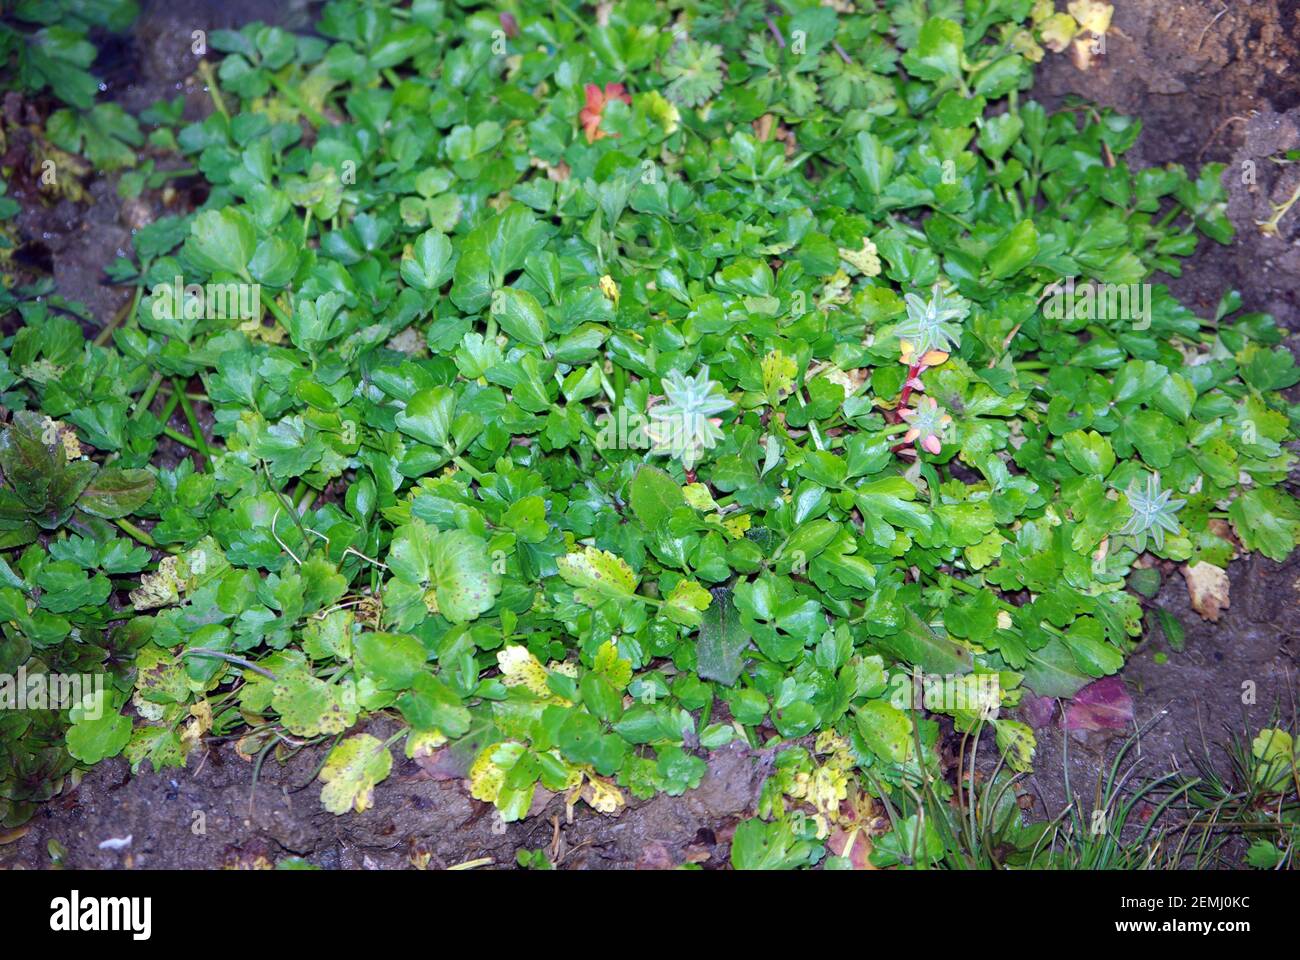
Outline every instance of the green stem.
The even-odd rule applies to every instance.
[[[941,572],[939,576],[943,582],[952,587],[970,595],[979,595],[986,592],[993,593],[998,607],[1012,613],[1017,609],[1011,604],[1001,599],[992,588],[980,586]]]
[[[174,393],[170,393],[162,408],[159,418],[163,425],[167,423],[178,404],[179,399]]]
[[[591,28],[589,24],[583,20],[569,7],[561,0],[552,0],[552,9],[557,9],[562,13],[585,33],[591,35]]]
[[[173,387],[173,396],[177,398],[189,425],[192,437],[196,443],[199,454],[199,471],[206,471],[207,464],[211,458],[211,453],[185,390],[185,386],[180,382],[179,378],[173,377],[171,382]]]
[[[122,322],[135,313],[141,298],[143,287],[136,285],[135,292],[129,305],[110,320],[95,337],[93,342],[95,346],[103,346],[108,340],[114,331]]]
[[[269,309],[286,331],[291,330],[290,320],[289,316],[281,309],[274,299],[267,299],[265,302]]]
[[[304,544],[309,546],[311,541],[299,515],[292,504],[288,502],[280,489],[275,484],[265,460],[261,460],[260,463],[267,482],[268,488],[276,497],[284,510],[288,513],[300,532]],[[274,522],[272,528],[274,533]]]
[[[159,545],[149,534],[126,519],[117,519],[116,524],[117,526],[145,546],[157,549]]]
[[[484,474],[467,461],[459,456],[453,456],[452,461],[456,467],[468,473],[473,479],[481,484],[484,478]]]
[[[967,220],[943,210],[937,211],[969,232],[973,232],[974,228]]]
[[[244,658],[220,651],[197,647],[182,650],[179,655],[183,657],[188,656],[196,656],[220,659],[264,676],[274,681],[278,679],[275,673]]]
[[[162,430],[163,435],[197,452],[202,453],[198,443],[190,437],[175,430],[168,426],[164,426]]]
[[[211,64],[205,60],[201,60],[198,66],[199,72],[207,87],[214,106],[220,114],[228,120],[230,116],[225,105]]]
[[[593,443],[592,450],[600,459],[604,460],[606,459],[601,449],[601,440],[595,429],[579,417],[579,421],[583,434]]]
[[[1183,208],[1180,204],[1175,203],[1162,219],[1157,223],[1156,228],[1160,230],[1167,228],[1172,221],[1182,212]]]
[[[154,373],[144,391],[136,403],[131,415],[131,419],[138,419],[150,406],[162,380],[162,374]]]

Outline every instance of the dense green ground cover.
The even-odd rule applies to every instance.
[[[335,0],[308,37],[257,24],[207,38],[225,57],[209,72],[212,114],[184,124],[177,101],[133,119],[76,81],[94,63],[83,25],[58,4],[33,4],[5,36],[13,84],[67,101],[45,124],[51,157],[83,153],[100,172],[126,166],[126,190],[148,189],[153,160],[178,152],[212,184],[202,209],[148,224],[107,274],[136,293],[123,319],[90,342],[69,305],[11,287],[0,377],[8,418],[0,437],[0,670],[108,675],[105,710],[0,712],[0,822],[18,823],[80,767],[124,752],[135,768],[179,766],[201,736],[239,734],[248,755],[313,741],[335,743],[320,774],[328,810],[364,809],[394,760],[450,746],[479,797],[516,821],[544,788],[616,816],[628,799],[690,790],[706,771],[700,748],[802,741],[779,754],[757,818],[736,834],[737,865],[788,865],[850,862],[872,802],[947,791],[938,760],[939,715],[992,735],[1012,771],[1031,766],[1035,733],[1012,709],[1028,694],[1064,698],[1120,669],[1142,632],[1140,556],[1225,567],[1237,548],[1285,559],[1300,538],[1300,507],[1284,490],[1299,411],[1277,392],[1300,379],[1275,322],[1227,294],[1216,317],[1199,317],[1150,280],[1209,239],[1231,243],[1218,167],[1129,169],[1140,122],[1083,106],[1051,115],[1027,96],[1035,62],[1080,26],[1032,0],[905,0],[840,12],[814,3],[628,2],[596,10],[530,0],[489,7],[419,0],[408,6]],[[940,858],[939,837],[914,814],[874,844],[877,865]],[[916,670],[945,679],[947,698],[913,711],[903,697]],[[228,315],[212,294],[257,295],[253,316]],[[378,713],[401,722],[387,743],[357,727]],[[104,3],[83,19],[120,27],[123,3]],[[1105,30],[1097,4],[1071,5],[1079,19]],[[1064,310],[1054,289],[1070,277],[1081,294]]]

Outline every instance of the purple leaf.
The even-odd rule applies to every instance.
[[[1040,729],[1050,726],[1055,718],[1056,708],[1056,698],[1046,696],[1038,697],[1026,695],[1022,700],[1020,708],[1020,714],[1030,726],[1036,729]]]
[[[1123,682],[1117,676],[1109,676],[1091,683],[1081,689],[1065,709],[1065,729],[1070,730],[1117,730],[1130,728],[1134,718],[1134,704]]]

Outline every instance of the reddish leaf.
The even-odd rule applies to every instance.
[[[872,843],[869,837],[863,830],[855,829],[846,831],[843,827],[836,825],[831,830],[827,840],[828,847],[832,854],[841,857],[847,856],[853,869],[862,870],[875,870],[869,859],[872,848]]]
[[[1056,711],[1056,700],[1051,697],[1036,697],[1027,695],[1023,698],[1020,708],[1020,714],[1031,727],[1038,729],[1050,726],[1054,722]]]
[[[1067,707],[1065,715],[1065,729],[1070,730],[1120,730],[1130,727],[1134,718],[1134,704],[1122,681],[1118,677],[1110,676],[1093,682],[1081,689]]]
[[[579,119],[589,144],[608,135],[599,129],[605,106],[610,100],[620,100],[630,105],[632,100],[626,93],[623,85],[619,83],[606,84],[603,90],[595,84],[584,85],[585,105],[580,112]]]

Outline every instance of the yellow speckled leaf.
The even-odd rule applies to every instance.
[[[417,731],[412,730],[405,740],[405,752],[407,757],[412,759],[429,756],[437,749],[448,742],[448,738],[438,730]]]
[[[995,721],[995,737],[997,745],[1014,771],[1023,773],[1032,770],[1032,761],[1036,748],[1036,738],[1031,728],[1023,723],[1011,720],[999,719]]]
[[[522,743],[506,741],[486,747],[476,758],[469,771],[469,780],[471,796],[485,802],[496,802],[504,785],[506,773],[512,768],[526,748]]]
[[[750,529],[751,523],[750,515],[746,514],[732,517],[723,521],[723,526],[734,539],[740,539]]]
[[[160,560],[156,572],[144,574],[137,589],[130,592],[130,600],[137,612],[161,607],[177,603],[180,597],[181,582],[177,569],[177,558],[173,556],[166,556]]]
[[[354,809],[358,812],[368,809],[372,803],[374,786],[388,776],[392,765],[391,754],[383,743],[369,734],[358,734],[347,739],[333,749],[320,774],[320,779],[326,784],[321,793],[322,805],[331,812],[340,815]]]
[[[540,697],[549,697],[550,693],[547,683],[547,671],[525,646],[513,645],[501,649],[497,655],[498,666],[501,671],[503,684],[508,687],[523,686],[531,692]]]
[[[599,648],[594,659],[594,671],[602,676],[616,689],[620,691],[625,688],[631,679],[632,669],[631,663],[619,656],[616,645],[611,641],[606,641]]]
[[[709,511],[716,510],[717,506],[707,486],[702,483],[692,483],[683,487],[683,494],[688,504],[695,509],[701,511]]]
[[[761,363],[765,393],[773,401],[780,399],[792,392],[794,380],[798,372],[798,366],[795,359],[788,357],[779,350],[773,350],[765,356]]]
[[[839,247],[838,252],[840,259],[849,264],[858,272],[870,278],[879,275],[881,271],[881,264],[875,244],[869,238],[863,237],[861,250],[853,250]]]
[[[580,797],[591,807],[601,813],[608,815],[615,815],[621,811],[625,805],[625,800],[620,788],[588,772],[585,782],[579,792]]]
[[[665,601],[664,613],[675,622],[688,626],[698,626],[701,620],[701,613],[709,607],[712,597],[698,582],[683,579],[677,583]]]
[[[591,547],[585,547],[579,552],[571,553],[559,558],[557,564],[561,577],[568,583],[579,588],[575,595],[580,602],[595,605],[603,599],[629,597],[634,593],[637,585],[637,577],[629,565],[614,554]]]

